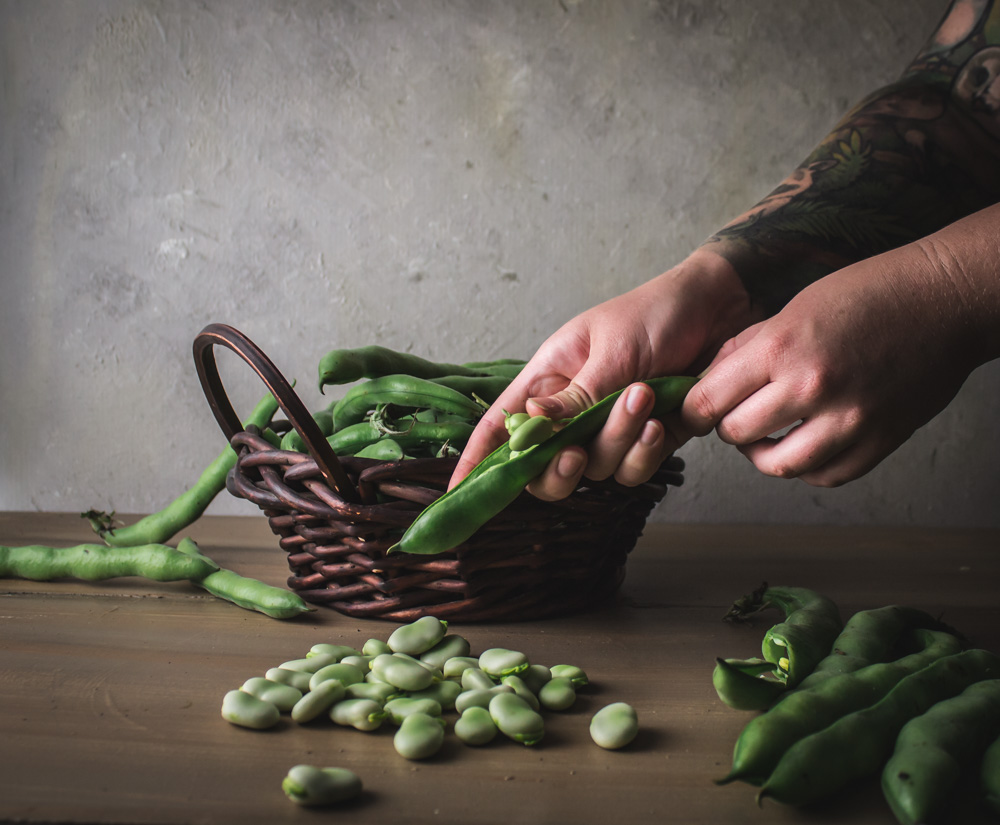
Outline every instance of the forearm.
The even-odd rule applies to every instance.
[[[723,257],[732,265],[758,310],[771,315],[808,284],[849,264],[921,238],[1000,200],[1000,77],[1000,0],[984,3],[956,0],[938,30],[896,83],[867,97],[853,109],[787,179],[763,200],[708,240],[703,247]]]

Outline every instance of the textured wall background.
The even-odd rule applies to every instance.
[[[299,385],[306,404],[319,404],[313,378],[318,357],[332,347],[378,343],[446,361],[529,355],[546,336],[571,316],[666,269],[720,225],[774,187],[857,98],[896,76],[944,12],[944,0],[873,0],[816,3],[733,0],[515,0],[511,2],[161,2],[0,0],[0,279],[0,395],[4,419],[0,448],[0,508],[76,511],[92,506],[133,513],[158,509],[193,481],[224,444],[198,386],[190,352],[192,338],[209,321],[231,322],[254,338]],[[756,521],[998,525],[997,368],[975,374],[952,407],[869,477],[832,492],[762,477],[740,456],[711,437],[684,447],[689,480],[657,517],[686,521]],[[247,410],[262,392],[249,372],[223,351],[219,362],[239,408]],[[255,508],[225,496],[209,512],[255,514]]]

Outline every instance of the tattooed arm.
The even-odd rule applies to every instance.
[[[808,284],[844,266],[914,241],[997,201],[1000,196],[1000,3],[980,0],[956,0],[925,47],[895,83],[868,96],[848,114],[798,168],[774,192],[711,238],[707,246],[732,264],[754,302],[769,316]]]
[[[1000,73],[1000,1],[956,0],[933,37],[897,83],[872,95],[855,108],[781,187],[714,237],[708,244],[734,267],[753,302],[764,315],[776,314],[725,343],[708,373],[685,402],[683,437],[715,430],[767,475],[798,478],[818,486],[838,486],[869,472],[950,402],[972,370],[1000,355]]]
[[[550,337],[478,426],[453,477],[454,483],[504,438],[502,409],[567,418],[618,388],[629,387],[591,447],[564,450],[530,489],[543,499],[568,496],[583,475],[597,479],[611,476],[628,485],[643,482],[684,440],[713,430],[743,452],[763,472],[823,485],[840,484],[868,471],[946,405],[974,366],[1000,354],[993,330],[1000,329],[999,261],[1000,211],[990,207],[1000,196],[1000,0],[954,0],[937,31],[896,83],[867,97],[843,119],[813,153],[770,195],[722,229],[679,265],[638,288],[579,315]],[[687,398],[682,417],[650,421],[651,395],[641,380],[658,375],[699,372],[711,363],[712,368]],[[774,432],[798,424],[784,439],[769,438]]]

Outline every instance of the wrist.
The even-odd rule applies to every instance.
[[[696,346],[697,356],[691,366],[698,372],[707,365],[724,342],[763,318],[760,308],[754,306],[744,284],[733,267],[725,258],[701,246],[681,262],[653,280],[648,286],[664,295],[683,296],[683,300],[671,317],[665,320],[667,324],[675,324],[700,331],[701,339]]]

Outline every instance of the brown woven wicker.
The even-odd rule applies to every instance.
[[[682,461],[669,459],[652,480],[637,487],[625,487],[613,481],[584,481],[570,497],[558,502],[543,502],[525,493],[458,548],[436,556],[385,553],[425,506],[443,493],[457,461],[453,458],[410,459],[394,462],[335,456],[303,404],[267,357],[246,336],[231,327],[213,323],[194,340],[195,360],[209,404],[239,457],[226,485],[231,493],[260,507],[286,555],[291,572],[287,585],[313,604],[329,606],[348,616],[408,622],[425,615],[466,622],[533,619],[566,614],[594,606],[617,590],[624,577],[627,557],[644,528],[646,517],[671,486],[682,484]],[[307,446],[308,454],[277,449],[257,432],[243,430],[221,383],[212,350],[219,343],[241,356],[263,380]]]

